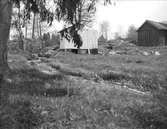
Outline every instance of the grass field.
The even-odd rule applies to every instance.
[[[28,64],[26,58],[21,55],[9,55],[10,65],[12,69],[6,80],[1,87],[3,92],[2,97],[5,104],[0,106],[1,109],[0,114],[0,128],[8,129],[11,128],[16,129],[20,128],[25,129],[33,128],[52,129],[167,129],[167,108],[166,110],[167,103],[166,101],[167,97],[166,93],[167,79],[167,57],[166,59],[167,53],[166,48],[137,48],[140,50],[150,51],[155,50],[162,54],[158,56],[154,55],[145,56],[137,53],[131,54],[120,54],[112,55],[108,54],[104,55],[80,55],[67,52],[68,53],[61,52],[55,57],[44,59],[40,65]],[[51,72],[54,70],[54,74],[47,74],[41,70],[45,69]]]

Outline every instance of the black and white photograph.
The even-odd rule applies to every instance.
[[[167,0],[0,0],[0,129],[167,129]]]

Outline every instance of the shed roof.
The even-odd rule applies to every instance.
[[[146,20],[142,26],[140,27],[139,28],[138,30],[140,30],[141,27],[142,29],[142,27],[145,23],[147,23],[151,25],[157,29],[160,30],[167,30],[167,24],[166,23],[162,23],[149,20]]]

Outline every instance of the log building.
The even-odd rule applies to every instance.
[[[163,23],[156,22],[148,20],[146,20],[137,31],[138,33],[138,43],[136,43],[140,46],[163,46],[167,45],[167,24]]]

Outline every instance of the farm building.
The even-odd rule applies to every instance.
[[[137,31],[138,33],[138,45],[141,46],[163,46],[167,45],[167,24],[163,23],[156,22],[148,20],[147,19]]]
[[[81,32],[79,32],[79,33],[82,39],[83,43],[79,50],[80,52],[84,52],[86,50],[87,53],[91,52],[96,53],[98,52],[98,32],[95,30],[85,30]],[[60,49],[65,50],[78,50],[78,48],[74,46],[74,42],[72,41],[73,40],[69,41],[66,39],[62,37],[60,39]]]

